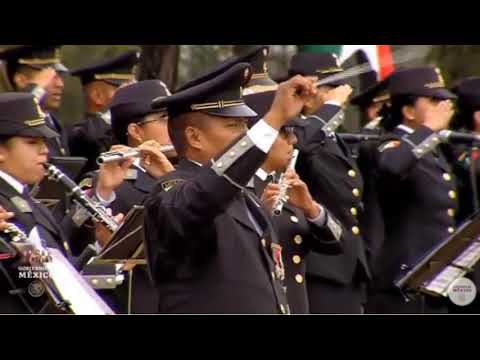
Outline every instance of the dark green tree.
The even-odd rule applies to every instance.
[[[159,79],[165,83],[169,89],[175,89],[178,75],[178,65],[180,54],[180,45],[142,45],[142,57],[139,65],[138,80]]]
[[[450,85],[465,77],[472,76],[480,76],[480,68],[478,64],[480,63],[480,45],[434,45],[428,57],[428,61],[437,65],[441,68],[446,82]]]

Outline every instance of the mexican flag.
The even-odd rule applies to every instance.
[[[391,45],[299,45],[299,51],[304,52],[327,52],[336,54],[342,63],[353,55],[360,52],[368,59],[373,70],[377,72],[378,76],[378,80],[382,80],[394,71],[394,66]]]

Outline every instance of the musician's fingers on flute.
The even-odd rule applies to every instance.
[[[288,188],[294,187],[305,186],[306,188],[306,184],[301,180],[299,176],[294,169],[289,169],[285,172],[284,176],[285,182]]]
[[[303,187],[304,183],[302,181],[295,179],[291,179],[289,180],[285,180],[284,184],[287,188],[287,192],[288,194],[292,194],[292,191],[294,191],[302,187]]]
[[[117,145],[113,145],[110,149],[110,151],[112,151],[124,153],[129,151],[133,149],[129,147],[124,145],[119,144]]]
[[[134,158],[129,158],[127,159],[123,160],[120,162],[120,166],[124,172],[128,171],[133,164],[135,160]]]
[[[101,165],[100,166],[100,171],[101,177],[103,173],[105,176],[112,177],[118,177],[116,174],[120,173],[120,177],[125,175],[128,170],[132,165],[134,161],[134,159],[132,158],[128,158],[123,160],[115,162],[108,162]]]
[[[267,210],[271,210],[276,202],[280,192],[280,186],[276,184],[272,183],[271,183],[266,186],[266,187],[262,195],[261,199],[264,205]]]
[[[123,169],[127,169],[133,164],[133,160],[129,158],[118,162],[109,162],[103,163],[100,167],[101,170],[102,166],[107,166],[107,168],[113,169],[117,166],[121,166]],[[129,147],[124,145],[113,145],[110,149],[109,153],[110,152],[126,153],[132,150],[133,149]]]
[[[284,175],[286,180],[296,179],[300,179],[299,176],[294,169],[287,169],[287,170]]]
[[[166,159],[166,157],[161,150],[161,146],[158,142],[154,141],[149,141],[142,144],[138,147],[142,154],[142,158],[144,158],[148,155],[153,155],[159,158],[160,159]]]
[[[163,152],[162,150],[162,146],[156,142],[147,142],[140,145],[138,149],[141,151],[142,155],[141,160],[141,164],[151,175],[155,177],[159,177],[164,175],[174,170],[174,167]]]
[[[271,183],[267,185],[264,191],[263,195],[265,198],[269,198],[273,197],[274,199],[278,198],[279,195],[281,191],[281,187],[279,184]]]
[[[142,149],[142,146],[145,146],[154,147],[161,150],[162,146],[158,141],[154,140],[149,140],[147,141],[146,141],[139,146],[139,149]]]
[[[110,162],[102,164],[100,168],[96,189],[97,193],[105,199],[110,199],[114,191],[123,183],[128,172],[134,161],[134,159],[129,158],[122,161],[116,162]]]
[[[303,189],[308,191],[308,188],[305,182],[302,181],[298,175],[293,169],[288,169],[284,176],[284,183],[289,191],[289,192],[292,190]]]

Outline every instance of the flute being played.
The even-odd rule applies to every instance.
[[[273,207],[273,215],[277,216],[281,215],[284,206],[288,201],[286,196],[288,190],[288,186],[285,180],[285,173],[283,173],[280,178],[278,183],[280,186],[280,191],[276,201]],[[293,151],[292,157],[288,166],[287,170],[291,169],[295,169],[295,168],[299,153],[298,148]]]
[[[125,152],[115,151],[106,152],[100,155],[97,160],[97,164],[100,165],[108,163],[120,161],[131,158],[139,158],[141,155],[141,150],[135,148],[129,150]],[[165,153],[175,151],[174,145],[166,145],[160,147],[160,152]]]

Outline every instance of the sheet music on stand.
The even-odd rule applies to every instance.
[[[477,213],[466,222],[452,235],[435,248],[430,251],[416,264],[395,282],[395,286],[403,291],[410,291],[423,293],[437,297],[447,297],[450,287],[459,279],[472,272],[474,267],[480,261],[480,213]]]
[[[68,303],[74,314],[79,315],[114,315],[114,312],[93,289],[63,256],[59,250],[55,249],[48,249],[51,257],[52,261],[44,265],[48,271],[50,279],[54,282],[57,289],[62,296]]]
[[[144,252],[144,206],[134,206],[127,215],[123,223],[115,233],[114,233],[110,242],[104,249],[92,262],[94,264],[113,264],[126,263],[138,265],[145,265],[146,263]]]
[[[39,232],[35,226],[30,232],[29,236],[13,243],[16,250],[24,258],[29,258],[28,265],[44,269],[49,276],[40,278],[49,297],[54,303],[57,308],[67,313],[71,312],[76,315],[114,315],[115,313],[83,278],[66,257],[57,249],[43,247]],[[30,256],[36,252],[42,252],[42,256]]]

